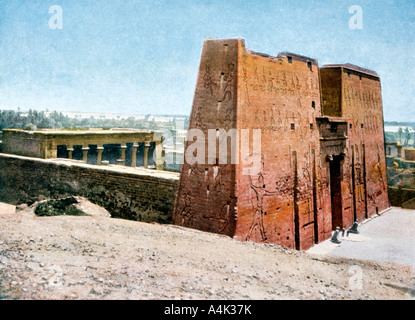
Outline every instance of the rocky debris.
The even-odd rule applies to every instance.
[[[110,213],[105,209],[99,206],[94,204],[88,200],[82,197],[74,196],[67,197],[58,199],[48,199],[36,202],[30,205],[26,204],[21,204],[16,207],[16,213],[22,212],[27,213],[34,213],[35,215],[40,217],[45,216],[58,216],[62,215],[77,216],[92,216],[111,217]]]
[[[52,216],[65,215],[78,216],[89,215],[82,211],[78,209],[74,204],[79,202],[75,197],[68,197],[66,198],[42,201],[35,206],[34,213],[38,216]]]

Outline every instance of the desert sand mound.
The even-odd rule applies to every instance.
[[[237,241],[228,237],[170,225],[153,224],[110,218],[102,209],[78,198],[78,210],[84,210],[89,216],[36,216],[33,212],[34,205],[11,212],[11,207],[3,204],[0,209],[0,297],[4,299],[413,299],[414,270],[409,267],[394,264],[321,257],[286,249],[276,245]]]

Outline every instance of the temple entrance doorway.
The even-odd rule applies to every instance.
[[[342,158],[339,154],[338,156],[332,156],[332,160],[330,160],[330,187],[331,197],[332,219],[332,229],[335,230],[337,226],[341,229],[343,228],[342,213],[342,204],[341,181],[342,181],[341,164]]]

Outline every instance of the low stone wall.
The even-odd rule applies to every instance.
[[[405,156],[405,160],[410,161],[415,161],[415,148],[405,148],[404,150]]]
[[[411,199],[412,200],[407,201],[402,204],[402,208],[406,209],[410,209],[414,210],[415,208],[415,197]]]
[[[91,165],[70,160],[48,160],[5,154],[0,154],[0,201],[13,204],[30,203],[48,198],[57,198],[74,195],[82,196],[94,203],[103,207],[109,211],[113,217],[149,222],[170,223],[174,204],[174,199],[180,173],[155,170],[114,166],[101,166]]]
[[[414,198],[415,198],[415,189],[402,188],[398,187],[389,187],[389,198],[392,206],[402,207],[403,204],[408,201]]]

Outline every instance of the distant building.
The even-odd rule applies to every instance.
[[[145,119],[145,115],[135,114],[125,114],[98,112],[79,112],[63,111],[61,114],[70,118],[81,119],[126,119],[143,120]],[[47,116],[53,112],[45,112]]]
[[[407,147],[403,149],[404,157],[405,160],[410,161],[415,161],[415,148],[414,148]]]
[[[95,112],[89,112],[81,111],[83,112],[67,111],[62,111],[61,114],[70,118],[79,119],[114,119],[125,120],[127,119],[152,121],[162,123],[172,122],[175,120],[186,121],[188,117],[184,116],[176,115],[146,115],[142,114],[122,113]],[[48,111],[44,114],[49,115],[54,112]],[[26,116],[27,114],[21,114]]]
[[[65,158],[79,160],[92,164],[96,164],[100,165],[104,163],[117,164],[131,166],[141,166],[159,169],[160,170],[164,168],[164,155],[162,142],[163,138],[160,132],[155,131],[132,129],[117,129],[101,130],[97,129],[80,131],[76,130],[71,131],[67,130],[44,130],[30,131],[18,129],[4,129],[2,136],[2,152],[24,156],[47,159],[48,158]]]
[[[385,143],[386,151],[386,155],[388,156],[398,158],[396,157],[401,157],[401,151],[402,147],[399,142],[386,141]]]

